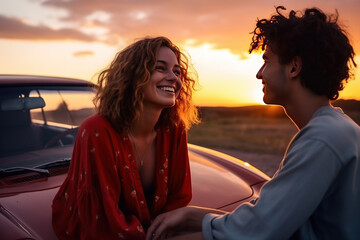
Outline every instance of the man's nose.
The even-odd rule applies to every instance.
[[[256,76],[257,79],[262,79],[262,71],[263,67],[261,67],[257,73]]]

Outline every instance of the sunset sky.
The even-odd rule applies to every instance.
[[[34,74],[80,78],[96,82],[96,75],[110,63],[117,52],[136,39],[148,36],[167,36],[190,55],[193,64],[198,73],[200,86],[194,97],[195,103],[202,106],[235,106],[262,103],[262,83],[254,77],[263,62],[260,55],[247,53],[253,29],[257,18],[268,18],[275,10],[274,6],[283,5],[289,10],[302,10],[307,7],[317,6],[328,13],[335,13],[336,8],[339,13],[339,20],[349,33],[357,56],[356,61],[359,66],[355,74],[355,80],[351,80],[339,98],[360,100],[360,0],[289,0],[285,1],[253,0],[181,0],[23,0],[0,0],[0,74]]]

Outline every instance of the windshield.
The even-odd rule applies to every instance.
[[[77,128],[85,118],[89,117],[95,113],[93,102],[94,92],[91,87],[55,87],[34,86],[30,87],[9,87],[0,89],[0,169],[17,168],[21,167],[30,168],[56,161],[70,158],[77,132]]]

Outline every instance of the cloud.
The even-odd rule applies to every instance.
[[[75,57],[86,57],[94,55],[94,52],[92,51],[77,51],[79,52],[74,52],[73,55]]]
[[[167,36],[177,44],[185,44],[190,39],[195,39],[193,46],[201,45],[207,43],[218,49],[229,49],[243,58],[249,47],[251,40],[251,33],[255,25],[257,18],[266,18],[276,11],[274,6],[279,5],[280,0],[269,1],[265,0],[250,1],[246,0],[228,0],[224,1],[208,0],[174,0],[170,1],[156,0],[76,0],[68,0],[64,1],[54,0],[42,1],[42,7],[66,11],[66,15],[58,19],[63,23],[68,23],[66,29],[55,30],[46,26],[46,19],[41,26],[30,26],[14,19],[5,19],[16,27],[7,27],[6,32],[2,31],[5,25],[0,18],[1,36],[16,38],[60,40],[71,39],[83,41],[98,41],[113,45],[121,45],[118,43],[129,43],[139,38],[147,36]],[[345,24],[354,24],[348,31],[355,32],[355,40],[359,40],[360,33],[357,26],[359,16],[354,9],[359,9],[352,0],[345,1],[340,5],[336,0],[320,0],[316,2],[318,7],[323,8],[331,13],[337,8],[340,13],[340,19],[346,19]],[[301,9],[314,6],[313,0],[289,0],[286,4],[287,9]]]
[[[94,37],[85,34],[77,30],[69,28],[64,28],[56,30],[43,25],[39,26],[32,26],[25,23],[24,22],[14,18],[5,17],[0,15],[0,38],[12,39],[33,40],[42,40],[46,41],[63,40],[75,40],[79,41],[92,42],[96,40]]]
[[[204,0],[190,1],[170,1],[154,0],[150,1],[140,0],[135,1],[129,0],[113,0],[91,1],[80,0],[76,1],[65,1],[49,0],[42,3],[48,7],[55,7],[67,11],[68,15],[62,19],[63,21],[76,22],[83,26],[88,25],[95,25],[108,29],[106,39],[110,43],[116,43],[116,38],[126,42],[130,42],[142,37],[163,35],[168,37],[177,43],[184,43],[189,39],[197,39],[196,44],[200,45],[209,42],[216,48],[227,48],[240,53],[247,52],[251,38],[250,32],[255,23],[257,11],[258,7],[254,4],[248,4],[248,1],[243,0],[213,1]],[[106,13],[108,17],[106,21],[94,21],[90,23],[92,15],[97,12]]]

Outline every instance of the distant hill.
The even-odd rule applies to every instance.
[[[208,118],[213,118],[220,117],[224,118],[229,117],[256,117],[279,118],[285,118],[286,116],[282,107],[281,106],[267,105],[252,105],[254,106],[232,107],[199,107],[199,112],[202,119],[205,120]],[[341,99],[333,102],[332,104],[337,107],[341,107],[345,113],[352,117],[358,124],[360,121],[360,101],[354,100],[345,100]]]
[[[199,107],[200,116],[204,119],[209,118],[213,118],[220,117],[224,118],[231,117],[273,117],[277,118],[286,117],[283,108],[279,106],[253,105],[252,106],[234,107]]]
[[[360,110],[360,101],[354,100],[348,100],[340,99],[338,100],[337,100],[332,103],[334,106],[341,107],[345,112],[349,111],[354,112],[359,112]]]

